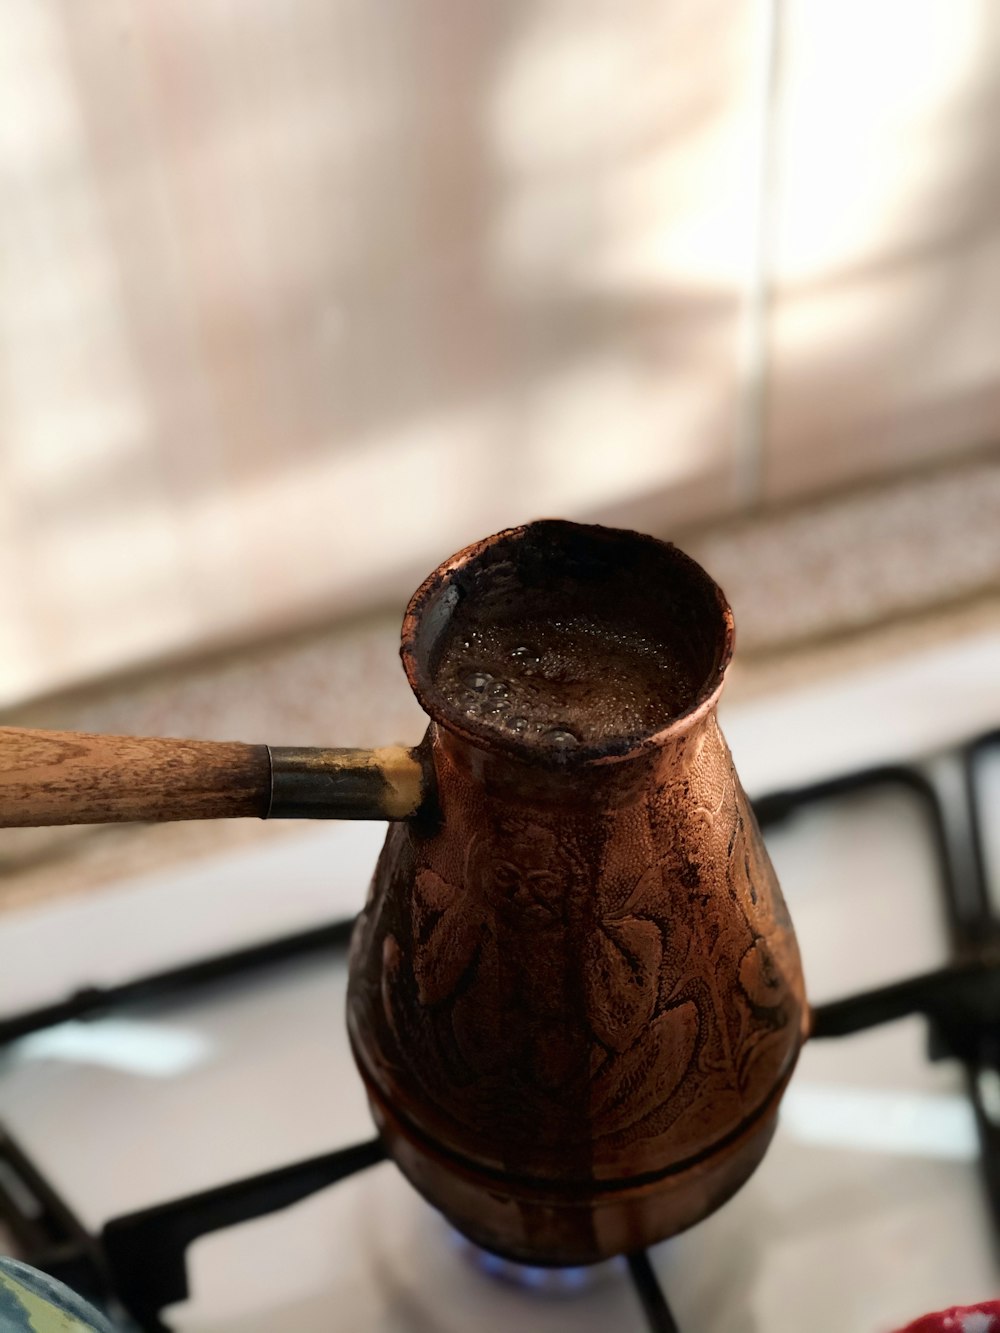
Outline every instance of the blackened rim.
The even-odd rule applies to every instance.
[[[400,654],[405,672],[417,700],[431,720],[478,749],[503,754],[530,763],[565,768],[605,764],[634,758],[659,748],[696,727],[716,706],[733,653],[735,630],[732,610],[723,592],[702,566],[672,543],[630,530],[547,519],[502,530],[464,548],[439,565],[422,583],[408,602],[402,625]],[[585,536],[596,543],[625,543],[666,557],[702,591],[718,613],[714,664],[688,706],[662,727],[643,736],[610,736],[598,744],[561,749],[502,734],[475,719],[460,715],[438,690],[418,648],[418,634],[428,606],[450,585],[458,574],[478,562],[499,543],[511,544],[546,533]]]

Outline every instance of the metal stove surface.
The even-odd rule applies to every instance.
[[[984,1299],[1000,1290],[992,1227],[980,1176],[976,1132],[960,1065],[927,1060],[927,1024],[911,1017],[864,1034],[808,1046],[784,1103],[778,1135],[763,1165],[736,1198],[708,1221],[650,1253],[682,1333],[799,1333],[802,1328],[878,1333],[932,1308]],[[125,1212],[362,1141],[373,1133],[343,1029],[346,959],[335,951],[274,965],[235,980],[34,1034],[8,1047],[0,1065],[0,1119],[90,1230]],[[389,1164],[382,1162],[282,1212],[205,1237],[188,1252],[192,1298],[165,1313],[177,1333],[322,1333],[340,1329],[422,1333],[523,1328],[549,1332],[644,1328],[642,1312],[623,1264],[601,1267],[577,1290],[556,1296],[502,1282],[477,1269],[440,1219]],[[86,904],[58,904],[0,922],[0,1011],[7,1014],[54,1000],[82,983],[108,983],[357,910],[382,831],[339,824],[278,840],[264,856],[226,858],[100,895]],[[801,807],[768,831],[768,842],[800,936],[811,1000],[831,999],[941,965],[950,949],[932,841],[917,792],[888,781]],[[812,713],[802,696],[723,718],[751,794],[843,769],[846,720],[827,691]],[[998,720],[990,655],[971,668],[960,717],[929,717],[920,692],[937,674],[918,663],[910,693],[898,679],[860,683],[895,755],[926,750]],[[981,794],[996,906],[1000,900],[1000,746],[981,755]],[[855,720],[859,764],[878,757],[849,687],[841,700]],[[970,692],[978,702],[975,727],[967,726]],[[827,752],[814,741],[832,735]]]

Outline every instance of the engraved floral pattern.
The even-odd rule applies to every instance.
[[[427,840],[399,833],[389,893],[384,872],[361,934],[372,933],[361,951],[380,948],[381,1008],[390,1042],[370,1032],[399,1088],[448,1139],[486,1161],[616,1176],[652,1159],[664,1165],[704,1151],[708,1139],[736,1129],[777,1085],[797,1049],[802,998],[797,955],[775,879],[718,731],[710,724],[696,739],[678,776],[615,810],[613,820],[543,818],[524,806],[486,804],[470,785],[457,820]]]

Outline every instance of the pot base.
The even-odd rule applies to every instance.
[[[365,1079],[372,1115],[390,1156],[417,1191],[459,1231],[477,1246],[522,1264],[554,1267],[587,1265],[646,1248],[692,1226],[721,1206],[743,1185],[762,1160],[776,1127],[778,1105],[785,1081],[775,1091],[763,1111],[743,1132],[690,1165],[638,1183],[596,1183],[590,1187],[503,1177],[445,1153],[401,1121]]]

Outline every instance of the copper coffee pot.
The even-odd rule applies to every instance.
[[[402,659],[410,684],[431,722],[416,750],[294,749],[0,729],[0,826],[234,816],[388,819],[390,828],[351,947],[348,1022],[353,1051],[386,1149],[416,1188],[475,1243],[532,1264],[581,1264],[646,1247],[699,1221],[732,1196],[762,1159],[809,1021],[796,940],[767,853],[718,726],[716,709],[733,646],[733,616],[719,587],[677,548],[631,532],[546,520],[503,532],[467,548],[440,566],[414,594],[403,621]],[[486,705],[466,708],[444,678],[457,635],[473,655],[499,631],[547,623],[571,638],[584,625],[601,660],[588,687],[557,671],[523,683],[526,691],[561,692],[588,726],[541,728]],[[666,667],[645,697],[623,694],[644,721],[624,729],[589,727],[587,691],[615,669],[614,644],[639,643]]]

